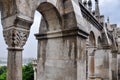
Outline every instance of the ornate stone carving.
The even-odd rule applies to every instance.
[[[4,30],[3,31],[4,36],[6,43],[8,46],[9,47],[23,47],[26,42],[29,35],[29,30],[22,29],[13,27],[13,28],[8,29]]]

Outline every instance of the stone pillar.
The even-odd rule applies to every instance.
[[[112,57],[111,68],[112,76],[112,80],[117,80],[117,52],[112,52]]]
[[[95,78],[95,74],[94,71],[95,73],[95,69],[94,66],[95,68],[94,62],[94,58],[95,50],[93,50],[93,52],[88,54],[88,80],[93,80]]]
[[[46,31],[41,32],[35,35],[38,41],[39,46],[38,51],[38,56],[37,75],[37,80],[86,80],[86,41],[88,34],[86,30],[85,31],[85,26],[82,24],[84,23],[82,15],[80,11],[78,0],[65,0],[64,3],[64,15],[62,15],[63,18],[62,23],[59,14],[56,14],[56,10],[54,10],[54,7],[51,11],[46,8],[46,10],[47,11],[43,10],[43,14],[45,12],[51,12],[44,15],[45,21],[43,22],[47,22],[47,27],[46,27],[43,25],[42,24],[41,29],[43,28],[47,28]],[[79,15],[78,13],[78,9],[80,13]],[[42,7],[45,8],[46,6]],[[50,13],[52,12],[53,14]],[[45,20],[48,19],[47,21]],[[51,7],[50,9],[52,9]],[[77,6],[79,7],[76,7]],[[46,15],[48,16],[45,16]]]
[[[117,60],[117,80],[120,80],[120,37],[119,35],[117,41],[118,45],[118,49]]]
[[[45,38],[46,35],[40,34],[37,34],[36,36],[39,42],[40,48],[39,47],[40,53],[38,53],[40,57],[39,58],[37,74],[37,80],[86,80],[86,46],[85,42],[86,42],[85,38],[80,37],[80,34],[78,37],[77,34],[79,30],[75,29],[70,29],[72,30],[64,30],[64,33],[61,32],[63,31],[57,32],[52,32],[48,34],[47,33],[47,37]],[[72,37],[71,35],[72,33]],[[57,35],[59,36],[56,36]]]
[[[37,80],[37,61],[35,60],[33,60],[32,64],[33,64],[34,76],[34,80]]]
[[[25,44],[27,40],[29,33],[29,29],[31,25],[31,22],[24,20],[23,20],[19,18],[15,16],[17,15],[10,17],[9,17],[2,19],[3,28],[3,32],[4,38],[6,42],[6,43],[8,46],[8,58],[7,62],[8,60],[7,65],[7,80],[22,80],[22,55],[23,47]]]
[[[87,80],[86,76],[88,76],[86,75],[87,72],[86,72],[86,66],[88,66],[86,65],[86,58],[87,58],[87,55],[86,55],[86,41],[85,38],[82,38],[82,37],[78,36],[77,41],[76,41],[77,43],[76,44],[78,45],[76,47],[77,47],[77,52],[75,53],[77,55],[77,58],[76,59],[77,59],[77,69],[76,70],[77,70],[77,79],[74,79],[74,80]],[[77,53],[77,54],[76,53]]]
[[[7,65],[7,69],[8,67],[7,74],[7,80],[22,80],[22,50],[24,49],[20,48],[11,48],[13,47],[10,48],[9,46],[8,51],[8,58],[7,62],[8,60]]]
[[[120,54],[117,54],[117,80],[120,80]]]

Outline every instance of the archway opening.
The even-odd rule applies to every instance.
[[[89,44],[91,47],[95,47],[96,46],[96,42],[95,37],[93,32],[91,30],[89,37]]]
[[[25,48],[23,53],[23,57],[26,58],[26,57],[29,58],[35,58],[36,60],[38,53],[37,51],[38,47],[38,43],[35,38],[34,34],[39,33],[37,34],[42,33],[44,33],[45,32],[59,30],[61,29],[62,21],[62,20],[59,13],[55,7],[50,3],[46,2],[44,2],[40,4],[35,12],[33,25],[31,27],[31,32],[27,42],[25,46],[23,47]]]
[[[40,34],[41,32],[52,31],[61,30],[62,28],[62,19],[57,9],[55,9],[57,8],[53,6],[55,5],[51,5],[53,4],[46,2],[41,3],[38,7],[37,10],[39,12],[40,12],[42,16],[42,20],[44,20],[44,25],[46,25],[46,29],[45,26],[41,25],[40,26]]]

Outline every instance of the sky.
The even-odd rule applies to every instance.
[[[38,33],[39,27],[41,16],[41,14],[40,13],[36,11],[35,13],[34,22],[32,26],[31,27],[31,32],[29,37],[27,41],[25,47],[24,45],[23,57],[28,58],[36,58],[37,56],[37,40],[35,38],[34,34],[37,33]],[[120,4],[119,0],[99,0],[100,9],[101,15],[105,15],[105,20],[106,20],[108,16],[110,18],[110,22],[113,23],[118,24],[119,27],[120,25],[120,17],[119,13],[120,15],[120,11],[119,7],[120,9]],[[1,34],[0,43],[0,57],[5,57],[6,59],[7,55],[7,45],[5,44],[2,32],[1,20],[0,22],[0,36]],[[93,7],[94,5],[94,0],[93,1]]]

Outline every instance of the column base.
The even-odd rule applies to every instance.
[[[102,78],[94,76],[91,76],[87,79],[90,80],[102,80]]]

